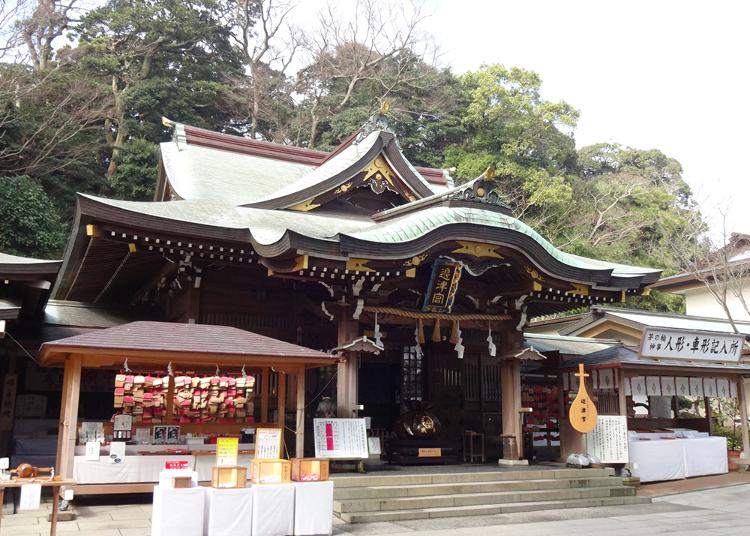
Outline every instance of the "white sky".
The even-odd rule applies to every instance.
[[[575,135],[579,146],[608,140],[641,149],[657,148],[682,162],[685,176],[712,227],[712,234],[720,239],[723,218],[717,212],[728,209],[727,230],[750,232],[750,211],[745,207],[750,198],[750,173],[743,161],[748,144],[750,73],[748,69],[750,3],[741,1],[613,0],[586,1],[518,0],[427,0],[435,11],[428,24],[443,50],[443,61],[457,72],[475,69],[483,63],[497,62],[534,70],[542,76],[544,97],[555,100],[564,99],[582,111]]]
[[[685,177],[712,228],[713,239],[722,241],[723,211],[727,213],[727,231],[750,231],[750,211],[744,207],[746,198],[750,202],[750,173],[743,162],[750,123],[750,73],[748,69],[750,2],[726,0],[697,1],[685,0],[426,0],[425,10],[432,13],[423,28],[434,35],[442,53],[441,62],[457,73],[475,69],[485,63],[498,63],[534,70],[542,76],[544,98],[567,101],[582,112],[575,134],[578,146],[599,142],[615,142],[641,149],[657,148],[683,163]],[[309,25],[310,17],[327,0],[304,0],[298,10],[296,24]],[[346,12],[352,0],[331,0]]]

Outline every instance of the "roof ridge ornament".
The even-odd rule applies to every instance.
[[[384,131],[393,132],[390,127],[389,122],[386,116],[390,110],[390,101],[384,100],[381,104],[377,112],[370,116],[370,117],[362,126],[355,140],[355,143],[359,143],[372,133],[376,131]]]
[[[480,176],[464,185],[463,187],[459,186],[447,196],[451,200],[456,200],[482,203],[503,208],[510,211],[510,206],[502,200],[500,189],[499,187],[501,178],[496,176],[496,168],[490,165]]]

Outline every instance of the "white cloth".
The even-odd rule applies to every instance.
[[[294,484],[295,491],[294,535],[299,536],[326,535],[332,534],[333,496],[334,485],[333,481],[322,481],[320,482],[299,482]]]
[[[726,439],[721,437],[694,437],[683,439],[667,440],[633,441],[629,442],[630,463],[635,465],[632,471],[634,476],[639,476],[642,482],[648,482],[683,479],[690,477],[714,474],[723,474],[728,472]]]
[[[684,396],[690,396],[690,390],[689,379],[686,377],[677,377],[675,379],[676,387],[676,391],[677,395]]]
[[[638,376],[630,378],[632,396],[639,396],[646,395],[646,380],[644,376]]]
[[[147,456],[127,456],[121,463],[115,464],[110,463],[108,459],[103,458],[99,461],[87,461],[84,456],[75,456],[74,460],[73,475],[75,481],[79,484],[102,483],[133,483],[158,482],[160,472],[164,467],[166,461],[175,461],[186,460],[191,468],[195,463],[195,457],[190,455],[176,456],[162,456],[151,455]]]
[[[689,377],[690,391],[690,396],[704,396],[703,382],[702,378],[698,377]]]
[[[707,397],[712,398],[717,396],[716,378],[703,378],[703,383],[704,395]]]
[[[708,437],[702,438],[698,437],[684,440],[683,442],[685,450],[685,472],[687,477],[717,474],[723,474],[728,472],[727,441],[725,437]]]
[[[251,523],[253,536],[285,536],[293,534],[294,522],[295,487],[291,482],[282,484],[269,484],[253,485],[251,489],[253,490],[252,515]]]
[[[645,440],[629,442],[629,456],[630,464],[634,466],[631,473],[643,482],[685,479],[684,449],[679,440]]]
[[[246,488],[224,489],[206,488],[206,495],[204,521],[204,536],[251,536],[251,524],[253,491],[251,487]]]
[[[153,498],[152,525],[152,536],[203,536],[203,527],[205,492],[205,488],[201,487],[174,489],[166,489],[155,485]]]

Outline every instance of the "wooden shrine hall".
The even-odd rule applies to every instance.
[[[522,451],[521,410],[521,366],[525,359],[541,359],[540,354],[524,349],[522,332],[530,318],[590,305],[620,302],[658,280],[661,270],[614,264],[572,255],[558,249],[513,215],[496,188],[503,179],[490,171],[457,187],[443,170],[416,168],[406,159],[384,116],[378,114],[330,154],[211,132],[166,120],[174,139],[161,145],[155,199],[151,202],[122,201],[79,194],[75,222],[53,297],[99,306],[126,307],[146,318],[191,325],[231,326],[312,349],[338,352],[343,358],[334,365],[305,371],[304,398],[308,404],[327,396],[334,398],[338,417],[370,416],[373,434],[390,437],[396,428],[422,411],[429,411],[437,424],[427,433],[456,444],[467,430],[487,435],[489,456],[499,456],[500,435],[515,436],[519,456]],[[293,425],[296,416],[280,405],[279,424]]]

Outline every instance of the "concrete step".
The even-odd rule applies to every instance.
[[[337,481],[334,493],[334,499],[340,500],[361,499],[374,499],[425,496],[470,493],[561,489],[576,488],[618,486],[622,484],[622,477],[607,476],[590,478],[555,478],[535,480],[505,480],[435,484],[428,484],[339,488]]]
[[[590,469],[566,469],[532,470],[507,470],[503,469],[468,472],[454,472],[418,474],[379,475],[375,473],[362,476],[333,476],[336,489],[360,487],[440,484],[452,484],[466,482],[474,482],[532,480],[566,478],[591,478],[610,477],[614,475],[614,470],[610,468]]]
[[[365,499],[334,500],[334,513],[344,514],[385,511],[399,511],[488,505],[511,504],[529,502],[565,501],[584,499],[634,496],[635,489],[621,485],[616,486],[602,487],[550,489],[546,490],[534,489],[526,491],[513,491],[453,494],[392,498],[379,500]]]
[[[603,497],[548,501],[535,501],[501,504],[486,504],[448,507],[434,507],[411,510],[396,510],[388,511],[341,513],[340,518],[344,521],[350,523],[379,522],[413,520],[435,518],[504,514],[508,513],[562,509],[649,503],[651,499],[633,496],[619,496],[615,497]]]

